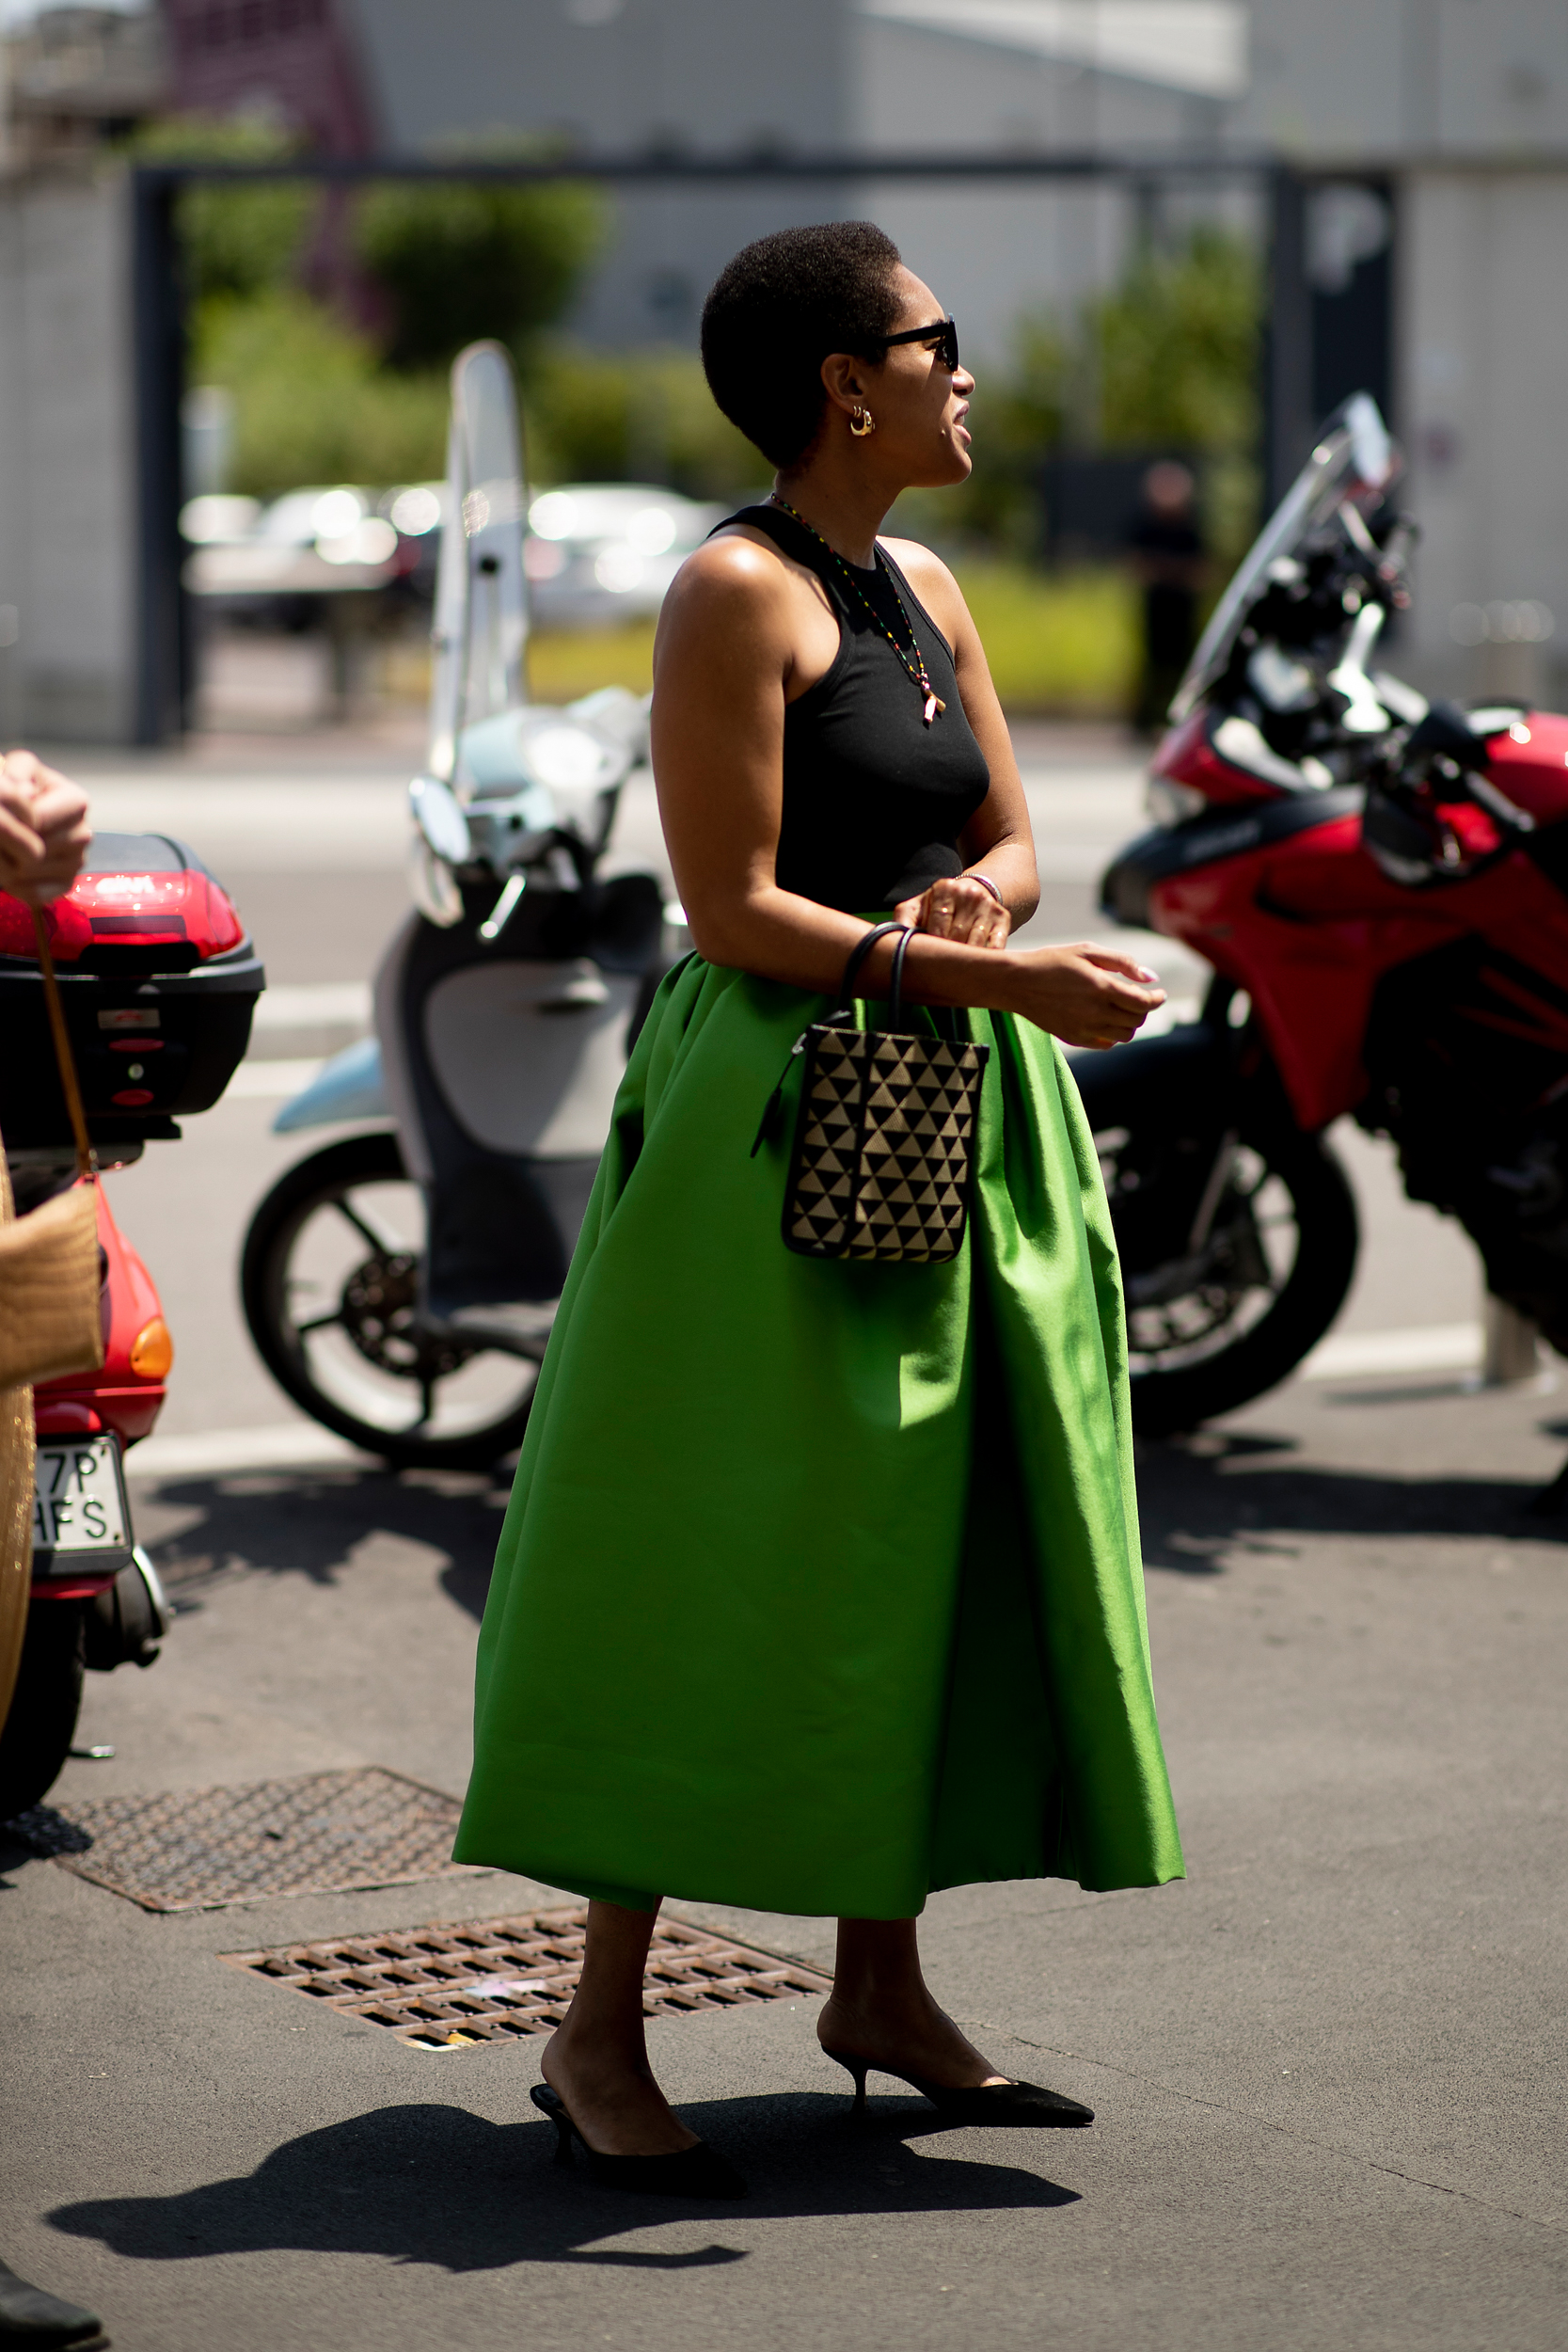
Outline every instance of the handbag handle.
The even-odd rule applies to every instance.
[[[901,934],[893,954],[889,1006],[890,1032],[901,1033],[904,1019],[903,990],[904,960],[915,932],[912,927],[891,921],[875,926],[863,936],[848,959],[840,987],[840,1004],[826,1016],[826,1025],[839,1025],[853,1020],[853,982],[861,965],[878,941],[895,930]],[[950,1007],[929,1008],[936,1033],[954,1042],[959,1041],[956,1017]]]
[[[96,1173],[96,1161],[91,1146],[51,951],[40,907],[34,902],[31,909],[36,943],[40,965],[49,1024],[63,1093],[74,1140],[78,1178]]]
[[[853,1020],[854,982],[863,961],[878,942],[894,931],[901,934],[893,961],[893,977],[890,1010],[895,1029],[902,1015],[902,976],[903,959],[912,933],[911,927],[895,921],[886,921],[867,930],[850,953],[840,985],[838,1005],[826,1016],[826,1024],[831,1025]]]

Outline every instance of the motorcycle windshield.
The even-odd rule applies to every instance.
[[[1169,708],[1172,722],[1183,720],[1225,670],[1245,616],[1262,591],[1270,565],[1293,552],[1326,522],[1342,501],[1363,492],[1381,497],[1397,469],[1394,448],[1380,411],[1369,393],[1353,394],[1328,420],[1309,458],[1248,552],[1216,605]]]
[[[464,350],[452,365],[446,506],[436,580],[427,770],[447,784],[463,784],[459,747],[466,729],[526,702],[525,660],[530,620],[521,547],[528,501],[512,364],[500,344],[481,342]]]

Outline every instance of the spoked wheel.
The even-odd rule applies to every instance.
[[[407,1177],[395,1134],[355,1136],[319,1152],[289,1170],[261,1202],[251,1223],[241,1265],[245,1314],[257,1350],[283,1390],[324,1426],[400,1467],[486,1467],[520,1444],[537,1378],[536,1363],[493,1348],[420,1329],[417,1295],[424,1242],[424,1203],[419,1188]]]
[[[1354,1197],[1338,1160],[1319,1138],[1282,1129],[1275,1134],[1234,1140],[1219,1178],[1218,1196],[1203,1241],[1191,1254],[1148,1266],[1124,1263],[1133,1425],[1143,1434],[1161,1435],[1192,1427],[1257,1397],[1285,1378],[1333,1323],[1351,1283],[1359,1239]],[[1096,1137],[1113,1214],[1137,1190],[1140,1173],[1135,1137],[1117,1129]]]

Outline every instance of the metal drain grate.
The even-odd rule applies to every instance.
[[[548,2033],[562,2020],[581,1973],[587,1912],[578,1908],[459,1924],[442,1924],[220,1957],[230,1965],[290,1986],[325,2005],[383,2026],[414,2048],[443,2050]],[[829,1992],[832,1979],[800,1964],[740,1945],[674,1919],[661,1918],[656,1926],[644,1976],[643,2005],[647,2016],[682,2014]]]
[[[470,1872],[450,1860],[460,1807],[454,1799],[383,1768],[365,1768],[245,1786],[116,1797],[72,1804],[68,1809],[37,1806],[9,1824],[14,1833],[75,1873],[156,1913],[214,1907],[267,1897],[348,1890]]]

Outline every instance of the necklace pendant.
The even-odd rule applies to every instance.
[[[923,723],[928,727],[932,723],[936,715],[944,711],[945,703],[931,691],[927,692],[923,715]]]

